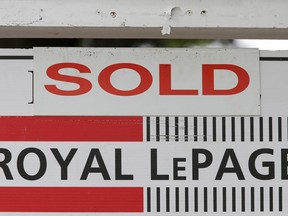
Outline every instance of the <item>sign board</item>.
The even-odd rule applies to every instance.
[[[197,39],[201,38],[210,39],[220,38],[237,39],[241,38],[260,39],[288,39],[288,17],[287,12],[288,2],[280,0],[273,1],[261,1],[261,5],[258,0],[244,1],[240,3],[236,1],[231,4],[231,0],[226,0],[210,1],[209,4],[203,1],[194,0],[190,1],[186,0],[176,1],[178,2],[155,0],[153,4],[149,4],[144,0],[138,0],[136,5],[133,0],[110,0],[108,5],[104,0],[83,0],[80,2],[77,0],[57,0],[57,7],[56,9],[54,1],[48,0],[37,1],[37,5],[29,1],[22,1],[20,6],[18,0],[1,0],[1,6],[2,10],[0,14],[0,38],[98,38],[133,39],[137,38],[142,39],[148,38],[155,39]],[[81,20],[80,18],[74,14],[81,14]]]
[[[104,48],[35,48],[34,53],[35,89],[35,115],[144,115],[260,115],[259,51],[255,49],[164,49],[148,48],[128,49],[118,48],[114,49]]]
[[[0,50],[1,75],[6,82],[2,81],[1,92],[12,92],[0,95],[2,102],[0,124],[0,215],[67,215],[71,214],[80,215],[147,215],[223,215],[223,213],[238,215],[264,214],[275,215],[287,215],[288,209],[285,204],[288,199],[288,150],[287,85],[288,52],[268,52],[260,51],[260,56],[257,61],[260,67],[261,103],[261,115],[181,115],[113,116],[33,115],[37,97],[33,98],[32,76],[30,71],[37,73],[33,67],[33,56],[31,50]],[[22,81],[12,87],[18,76],[23,76]],[[33,88],[36,95],[37,88]]]

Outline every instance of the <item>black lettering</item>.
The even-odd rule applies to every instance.
[[[287,157],[288,153],[288,149],[281,149],[281,179],[283,180],[287,180],[288,178],[287,168],[288,166],[288,161]]]
[[[245,180],[244,176],[239,163],[237,159],[236,155],[233,149],[226,149],[218,171],[216,176],[216,180],[221,180],[223,176],[224,173],[236,173],[237,176],[239,180]],[[230,158],[233,165],[233,167],[226,167],[229,159]]]
[[[173,161],[173,179],[176,180],[186,180],[186,176],[179,176],[178,172],[181,171],[185,171],[185,167],[179,167],[178,162],[186,162],[186,159],[184,158],[174,158]]]
[[[53,149],[55,148],[51,149],[52,152],[61,168],[61,180],[67,180],[68,172],[68,165],[69,165],[77,150],[78,149],[74,149],[76,148],[71,149],[68,155],[65,160],[63,158],[60,153],[58,149]]]
[[[133,175],[129,174],[130,175],[126,174],[122,174],[122,156],[121,149],[115,149],[115,179],[118,180],[133,180]]]
[[[205,149],[193,149],[192,152],[192,171],[193,169],[192,178],[194,180],[199,180],[199,169],[202,168],[206,168],[210,166],[213,160],[213,156],[212,156],[211,152]],[[200,164],[199,157],[200,153],[201,154],[205,156],[205,161],[201,163]]]
[[[274,179],[275,175],[275,169],[274,162],[263,162],[262,165],[264,167],[268,167],[268,174],[264,175],[265,174],[260,174],[257,170],[255,164],[255,162],[258,156],[262,154],[268,154],[273,155],[273,149],[260,149],[255,151],[251,154],[251,155],[249,159],[249,169],[251,174],[256,178],[262,180],[267,180]]]
[[[101,173],[102,175],[104,180],[110,180],[110,177],[100,152],[99,149],[91,149],[90,153],[88,157],[87,161],[82,174],[81,176],[81,180],[86,180],[88,176],[89,173]],[[98,163],[99,167],[92,167],[93,161],[95,157]]]
[[[4,155],[4,159],[1,161],[0,162],[0,166],[2,169],[7,180],[13,180],[13,178],[10,170],[7,164],[11,161],[12,156],[10,151],[8,149],[0,148],[0,153]]]
[[[163,175],[158,174],[157,167],[157,149],[151,149],[151,180],[169,180],[169,175],[165,175],[161,174]]]
[[[43,152],[40,150],[36,148],[27,148],[20,152],[20,153],[17,160],[17,168],[19,173],[24,179],[29,180],[37,180],[41,178],[45,173],[47,168],[47,161],[45,156]],[[39,159],[40,164],[38,172],[34,175],[30,175],[25,171],[24,166],[24,160],[27,155],[29,154],[32,153],[36,155]]]

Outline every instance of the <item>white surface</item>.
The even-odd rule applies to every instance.
[[[240,49],[173,49],[142,48],[137,49],[73,48],[35,48],[34,53],[35,91],[35,103],[34,110],[35,115],[260,115],[260,107],[259,52],[255,49],[248,50]],[[97,78],[103,69],[115,63],[132,63],[141,65],[149,70],[153,78],[152,86],[141,94],[130,96],[120,96],[111,94],[103,90],[100,86]],[[231,95],[202,95],[202,64],[229,64],[236,65],[247,71],[250,81],[248,87],[240,93]],[[65,90],[77,89],[78,87],[70,83],[57,81],[49,78],[46,73],[47,69],[54,64],[64,62],[73,62],[85,65],[90,68],[91,73],[80,74],[78,70],[64,69],[59,73],[84,78],[92,82],[93,88],[86,94],[74,96],[65,96],[53,94],[45,89],[45,85],[56,85],[58,89]],[[199,91],[198,95],[159,95],[159,64],[171,64],[172,89],[194,89]],[[139,75],[130,69],[122,69],[115,72],[111,77],[111,84],[120,90],[133,89],[139,85]],[[238,85],[238,79],[234,72],[227,70],[215,70],[215,89],[231,89]]]
[[[135,1],[127,0],[110,0],[108,4],[106,0],[84,0],[80,1],[74,0],[43,0],[39,1],[29,0],[2,0],[0,11],[0,37],[16,37],[52,38],[142,38],[229,38],[287,38],[288,14],[287,15],[288,2],[281,0],[270,1],[254,0],[247,1],[229,0],[210,1],[192,0],[183,0],[173,1],[159,0],[148,2],[144,0]]]
[[[240,48],[257,48],[261,50],[288,50],[288,40],[263,40],[265,39],[259,40],[244,40],[239,39],[234,41],[235,45]]]
[[[262,185],[271,185],[271,181],[266,181],[255,178],[248,169],[248,164],[249,158],[254,151],[263,148],[271,148],[274,150],[273,154],[263,154],[259,155],[256,166],[257,170],[264,175],[268,173],[268,168],[262,165],[261,161],[272,161],[279,165],[281,164],[281,149],[287,149],[285,142],[273,147],[269,142],[259,143],[255,142],[252,146],[250,142],[236,142],[229,144],[229,147],[220,142],[212,143],[206,143],[204,147],[201,142],[191,144],[183,142],[164,144],[155,142],[131,143],[119,143],[115,142],[111,144],[100,142],[33,142],[32,144],[27,142],[1,142],[2,147],[7,149],[12,153],[12,158],[8,165],[14,180],[7,180],[2,169],[0,173],[1,186],[12,186],[16,184],[19,186],[60,186],[64,187],[75,186],[128,186],[141,186],[146,187],[164,184],[168,186],[184,186],[188,184],[192,181],[192,173],[194,168],[192,164],[192,153],[193,149],[204,149],[209,151],[213,156],[212,164],[205,168],[199,169],[199,179],[193,179],[193,186],[202,186],[206,185],[225,186],[229,187],[245,185],[256,186],[261,182]],[[28,148],[36,148],[43,152],[47,161],[47,169],[42,177],[33,181],[25,179],[19,174],[17,167],[17,159],[20,152]],[[224,173],[221,180],[215,181],[217,173],[225,152],[228,149],[233,149],[243,173],[245,181],[241,181],[235,173]],[[101,155],[110,178],[105,180],[100,172],[89,172],[87,179],[80,180],[91,149],[99,149]],[[66,158],[72,148],[76,148],[77,150],[68,167],[67,176],[67,180],[61,180],[61,168],[50,149],[57,148],[63,158]],[[39,170],[40,164],[39,157],[34,153],[28,153],[24,160],[24,169],[28,175],[34,176]],[[121,149],[122,161],[122,175],[133,175],[133,180],[119,180],[115,179],[115,149]],[[169,180],[153,180],[151,176],[151,149],[157,149],[157,161],[152,162],[157,165],[157,175],[165,174],[169,176]],[[173,176],[173,158],[185,158],[185,161],[179,163],[179,167],[185,167],[185,170],[178,171],[179,176],[185,176],[187,180],[175,180]],[[285,181],[281,180],[281,168],[277,166],[274,171],[276,176],[273,180],[273,184],[285,185]],[[100,167],[94,154],[92,167]],[[199,154],[199,163],[203,162],[206,158],[203,154]],[[233,165],[228,160],[227,167]]]
[[[45,216],[66,215],[80,215],[84,216],[97,215],[129,215],[133,216],[148,215],[191,215],[191,212],[187,213],[182,212],[176,213],[156,213],[155,206],[155,187],[161,187],[162,192],[167,186],[171,186],[171,192],[173,196],[172,188],[179,186],[181,191],[185,187],[199,187],[199,212],[192,214],[199,215],[207,214],[212,215],[287,215],[287,180],[280,180],[281,165],[279,152],[281,148],[287,149],[287,117],[288,103],[287,97],[288,87],[287,82],[288,76],[287,71],[288,65],[287,61],[274,60],[276,61],[260,61],[261,85],[261,115],[264,119],[265,142],[259,142],[259,133],[258,122],[255,121],[255,142],[240,142],[239,133],[240,128],[236,128],[236,143],[228,142],[230,134],[227,133],[227,142],[203,142],[194,143],[194,141],[174,143],[154,142],[132,143],[89,143],[73,142],[55,143],[47,142],[1,142],[1,148],[8,148],[12,153],[12,158],[8,165],[15,180],[6,181],[3,177],[3,172],[0,168],[1,186],[75,186],[124,185],[151,186],[153,190],[153,196],[152,213],[128,213],[106,214],[83,213],[1,213],[1,215],[41,215]],[[4,68],[1,69],[2,76],[1,93],[13,86],[13,100],[8,96],[12,94],[0,94],[2,107],[5,103],[6,110],[2,109],[0,115],[29,115],[33,114],[27,104],[31,99],[31,80],[24,78],[14,86],[16,77],[21,76],[25,77],[32,64],[32,60],[28,61],[20,60],[16,61],[10,61],[2,63]],[[29,147],[35,147],[44,152],[48,162],[47,171],[42,179],[31,182],[24,180],[17,172],[17,157],[20,151]],[[185,157],[187,162],[181,162],[179,166],[185,166],[185,171],[179,171],[179,175],[184,175],[188,177],[186,181],[149,181],[150,159],[150,148],[158,148],[159,173],[172,175],[173,157]],[[108,182],[104,182],[100,174],[91,173],[86,181],[80,181],[79,177],[91,148],[99,148],[112,180]],[[267,173],[267,168],[262,168],[262,161],[275,162],[275,179],[267,181],[258,180],[251,176],[247,166],[247,160],[252,152],[260,148],[270,148],[274,150],[273,155],[261,155],[257,161],[257,169],[263,174]],[[215,175],[226,148],[234,148],[246,180],[237,180],[235,174],[225,173],[222,181],[215,181]],[[193,148],[203,148],[211,151],[214,157],[213,165],[200,171],[200,181],[191,181],[191,153]],[[58,148],[64,158],[71,148],[79,148],[68,168],[68,180],[60,181],[60,167],[51,152],[52,147]],[[281,143],[274,139],[272,143],[267,141],[268,128],[267,117],[283,117],[283,139]],[[123,174],[134,174],[135,181],[114,181],[114,148],[122,148]],[[27,155],[25,167],[31,175],[39,166],[39,161],[31,155]],[[288,51],[260,51],[260,57],[288,57]],[[218,188],[218,212],[212,212],[211,190],[213,186]],[[30,55],[32,50],[0,50],[1,55]],[[241,187],[246,187],[246,212],[240,212],[241,206],[239,201]],[[227,187],[227,212],[222,213],[221,192],[222,187]],[[255,212],[250,211],[249,188],[255,185]],[[203,187],[208,187],[208,193],[210,197],[208,201],[208,213],[203,213]],[[231,211],[231,187],[236,187],[237,203],[236,212]],[[277,188],[283,186],[283,212],[278,212],[278,201]],[[274,212],[269,212],[269,186],[274,188]],[[264,187],[264,212],[260,212],[259,187]],[[277,137],[277,123],[274,119],[273,135]],[[211,122],[209,121],[208,135],[212,133]],[[162,199],[161,210],[165,209],[165,199]],[[221,133],[220,127],[217,123],[217,133]],[[249,128],[248,116],[245,128]],[[182,125],[179,125],[180,134],[183,130]],[[199,136],[201,126],[199,121],[198,127]],[[249,140],[249,131],[244,131]],[[193,204],[193,197],[190,196],[190,204]],[[227,121],[227,131],[231,130]],[[16,103],[18,109],[13,109]],[[174,201],[170,208],[175,206]],[[189,133],[194,129],[189,128]],[[238,116],[235,121],[239,121]],[[229,161],[228,166],[232,165]],[[180,205],[183,207],[183,201]]]
[[[33,101],[33,91],[32,93],[33,83],[32,85],[33,76],[31,72],[27,72],[33,70],[33,60],[15,59],[0,59],[0,77],[1,75],[0,84],[0,99],[1,103],[0,110],[1,115],[33,115],[33,105],[28,103]],[[22,49],[0,49],[0,56],[32,56],[32,50]]]

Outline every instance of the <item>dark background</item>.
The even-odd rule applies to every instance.
[[[233,40],[207,40],[201,39],[197,40],[193,39],[189,40],[182,39],[176,40],[178,39],[44,39],[26,38],[24,39],[0,39],[0,48],[22,48],[45,47],[189,47],[202,46],[222,47],[233,46]]]

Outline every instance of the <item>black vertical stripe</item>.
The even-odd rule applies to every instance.
[[[226,212],[227,210],[227,200],[226,189],[224,186],[222,190],[223,205],[223,212]]]
[[[264,210],[264,188],[262,187],[260,187],[260,211],[263,212]]]
[[[187,143],[188,139],[188,117],[184,117],[184,130],[185,140]]]
[[[245,141],[245,121],[244,117],[241,117],[241,121],[240,119],[241,123],[240,121],[241,129],[241,140],[242,142]]]
[[[273,209],[273,187],[270,187],[269,190],[269,209],[272,213]]]
[[[215,187],[213,187],[213,211],[216,212],[217,212],[217,188]]]
[[[147,212],[151,212],[151,190],[149,186],[147,189]]]
[[[244,212],[245,212],[245,187],[242,187],[241,190],[241,211]]]
[[[167,139],[165,139],[168,143],[169,139],[169,117],[165,117],[165,138]]]
[[[156,117],[156,141],[160,141],[160,117]]]
[[[269,186],[269,191],[264,188],[265,187],[260,187],[260,191],[259,202],[256,200],[260,205],[260,212],[264,212],[266,207],[265,206],[265,193],[267,198],[267,204],[270,212],[273,212],[275,203],[274,196],[274,188]],[[180,213],[180,191],[179,187],[175,187],[175,211]],[[213,196],[212,202],[213,206],[213,213],[218,211],[217,187],[213,187],[213,191],[211,191]],[[184,201],[183,205],[185,212],[189,212],[189,188],[185,186],[184,197]],[[237,194],[236,187],[232,187],[232,212],[237,212]],[[204,212],[208,212],[208,188],[204,186],[203,195],[203,207]],[[161,213],[161,200],[160,187],[156,187],[156,211]],[[146,208],[147,212],[151,212],[151,188],[147,186],[146,193],[146,201],[147,203]],[[241,187],[241,211],[244,212],[246,211],[246,200],[245,187]],[[279,212],[283,212],[283,192],[282,187],[278,187],[278,199],[279,203],[278,204]],[[194,211],[197,212],[199,211],[199,203],[198,188],[194,186]],[[227,212],[227,188],[223,186],[222,190],[223,212]],[[170,188],[166,186],[166,212],[171,212],[170,205]],[[251,212],[255,212],[255,188],[251,186]]]
[[[216,138],[217,134],[216,135],[217,131],[216,125],[217,127],[216,121],[216,117],[213,117],[212,120],[213,136],[213,141],[217,141],[217,136]]]
[[[225,142],[226,140],[226,118],[224,117],[222,117],[222,141]]]
[[[194,189],[194,212],[198,212],[198,189],[196,186]]]
[[[35,80],[34,82],[35,79],[34,78],[34,71],[31,70],[27,72],[31,73],[32,77],[32,94],[31,101],[27,103],[30,104],[34,104],[34,94],[35,96],[34,84]]]
[[[157,207],[157,212],[160,212],[161,206],[161,200],[160,193],[160,189],[158,186],[156,189],[156,193]]]
[[[231,139],[233,143],[235,140],[235,117],[232,117],[231,120]]]
[[[272,142],[273,140],[273,122],[272,117],[269,117],[269,141]]]
[[[283,200],[282,187],[279,187],[279,210],[280,212],[283,211]]]
[[[150,132],[150,117],[146,117],[146,140],[149,141],[150,141],[150,135],[151,137]]]
[[[274,121],[273,117],[268,117],[268,139],[270,143],[274,140],[281,142],[286,139],[288,140],[288,136],[284,138],[283,129],[283,122],[282,117],[278,117],[277,116]],[[242,142],[250,137],[250,141],[253,142],[255,141],[255,122],[254,117],[250,117],[250,135],[248,134],[245,135],[245,117],[240,117],[240,128],[241,136],[240,138]],[[165,141],[168,142],[171,140],[170,132],[170,117],[165,117]],[[222,138],[218,137],[225,143],[227,140],[227,126],[226,117],[221,117],[222,123]],[[194,141],[199,141],[199,136],[198,117],[194,116],[193,119]],[[262,142],[264,141],[264,125],[264,117],[259,117],[259,141]],[[212,139],[214,142],[217,141],[217,117],[213,116],[212,119]],[[146,119],[146,141],[151,141],[151,117],[147,116]],[[231,141],[236,141],[236,117],[231,117]],[[186,143],[189,139],[189,119],[186,115],[184,118],[184,136]],[[161,125],[160,118],[158,115],[156,118],[156,140],[157,142],[161,141],[161,131],[160,133]],[[208,133],[207,117],[203,117],[203,140],[204,142],[208,140]],[[179,134],[180,130],[179,123],[179,117],[175,117],[175,141],[179,141]],[[277,128],[277,131],[274,135],[273,129],[273,120]],[[287,128],[287,136],[288,134],[288,126]],[[287,119],[287,126],[288,124],[288,117]],[[286,121],[285,124],[286,127]]]
[[[207,141],[207,117],[203,117],[203,141]]]
[[[176,187],[175,190],[175,211],[178,212],[179,212],[179,187]]]
[[[254,117],[250,117],[250,141],[253,142],[254,140]]]
[[[204,187],[204,212],[207,212],[208,210],[208,196],[207,198],[208,194],[207,187]]]
[[[175,141],[179,141],[179,118],[177,117],[175,117]]]
[[[187,187],[185,187],[185,212],[189,212],[189,188]]]
[[[282,118],[280,117],[278,117],[278,141],[281,142],[282,140]]]
[[[232,211],[235,212],[236,210],[236,188],[234,187],[232,187]]]
[[[168,187],[166,187],[166,212],[170,212],[170,188]]]
[[[255,210],[255,192],[254,187],[251,187],[251,211],[254,212]]]
[[[198,140],[198,126],[197,117],[194,117],[194,141],[197,142]]]
[[[259,132],[260,140],[262,143],[263,139],[263,117],[260,117],[259,120]]]

